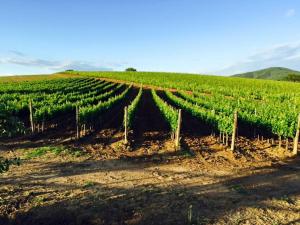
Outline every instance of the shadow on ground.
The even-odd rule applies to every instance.
[[[5,185],[9,184],[14,185],[19,184],[21,189],[32,190],[37,190],[43,185],[50,194],[49,200],[40,205],[22,210],[8,216],[2,211],[0,219],[0,224],[20,224],[24,225],[39,224],[47,225],[54,224],[58,225],[73,224],[191,224],[188,220],[188,211],[192,212],[192,224],[298,224],[300,212],[299,202],[300,188],[299,157],[276,165],[252,169],[252,171],[241,171],[237,174],[212,174],[199,171],[175,171],[166,166],[166,169],[156,170],[163,162],[149,163],[133,158],[99,161],[88,160],[83,162],[75,162],[69,163],[65,162],[44,164],[38,171],[34,171],[24,176],[13,176],[1,178],[0,184]],[[94,183],[85,187],[75,182],[64,183],[49,181],[53,179],[66,177],[81,176],[90,174],[108,177],[108,173],[113,171],[120,171],[125,176],[112,181],[96,179]],[[67,190],[71,193],[81,192],[72,196],[51,201],[51,194]],[[22,208],[22,204],[27,204],[24,200],[16,203],[9,207]],[[144,172],[140,178],[134,175],[140,172]],[[0,208],[8,212],[13,209]],[[37,195],[42,194],[36,192],[31,195]],[[27,201],[33,196],[29,195]],[[282,223],[283,219],[287,223]]]

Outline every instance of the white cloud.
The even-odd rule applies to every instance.
[[[296,14],[296,10],[294,9],[290,9],[286,11],[285,16],[288,17],[292,17]]]
[[[258,52],[242,60],[225,67],[219,71],[215,71],[216,74],[229,75],[245,72],[262,69],[270,67],[286,67],[294,69],[300,70],[300,42],[293,42],[295,43],[290,43],[278,45],[272,47]]]
[[[86,61],[74,60],[64,61],[54,60],[42,59],[30,57],[23,53],[18,51],[10,51],[8,56],[2,57],[0,57],[0,64],[8,64],[34,68],[41,68],[54,71],[61,71],[69,69],[80,70],[87,70],[85,71],[94,70],[98,70],[109,71],[113,70],[113,67],[121,67],[122,65],[118,63],[98,63]]]

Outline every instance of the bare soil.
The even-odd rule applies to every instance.
[[[128,146],[123,144],[122,121],[123,113],[117,113],[117,109],[110,114],[102,128],[79,141],[73,140],[74,132],[66,132],[63,136],[63,130],[52,131],[38,138],[26,137],[0,141],[0,156],[9,158],[17,156],[23,159],[21,165],[11,167],[9,171],[0,175],[0,224],[41,224],[45,225],[88,224],[220,224],[300,224],[300,157],[291,157],[291,150],[274,146],[265,141],[260,141],[239,137],[236,150],[232,151],[217,141],[216,137],[201,132],[202,127],[193,122],[192,118],[185,117],[182,137],[183,149],[175,152],[168,127],[151,100],[150,92],[143,95],[140,109],[137,113],[134,130],[131,134],[132,144]],[[50,152],[39,157],[28,159],[25,155],[34,149],[44,146],[60,146],[62,145],[71,150],[83,151],[84,155],[61,154],[57,155]],[[201,129],[188,129],[193,126]],[[118,107],[123,108],[125,102]]]

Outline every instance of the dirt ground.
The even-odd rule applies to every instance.
[[[75,130],[52,130],[42,135],[0,141],[0,156],[8,158],[18,157],[22,159],[20,166],[12,166],[9,171],[0,175],[0,224],[41,225],[73,225],[124,224],[128,225],[143,224],[220,224],[248,224],[285,225],[300,224],[300,157],[291,157],[291,149],[279,148],[270,144],[266,141],[258,141],[239,137],[235,152],[219,143],[216,138],[204,132],[200,124],[183,114],[182,151],[175,151],[166,123],[149,97],[149,93],[145,93],[136,116],[135,126],[130,134],[131,146],[124,146],[121,126],[123,114],[118,108],[111,115],[111,122],[107,122],[100,130],[78,141],[74,141]],[[33,154],[42,149],[50,149],[41,154]]]
[[[157,132],[146,132],[144,136],[148,139],[143,141],[144,145],[138,145],[133,151],[129,151],[122,143],[122,133],[117,130],[106,129],[94,136],[95,140],[106,137],[108,141],[97,143],[74,142],[66,147],[72,150],[78,149],[86,153],[77,157],[71,154],[61,154],[57,155],[50,152],[38,157],[27,159],[25,154],[39,147],[38,143],[32,147],[33,142],[1,143],[1,156],[10,157],[18,156],[23,159],[20,166],[13,166],[8,172],[1,174],[0,185],[0,224],[300,224],[300,169],[299,158],[288,158],[289,153],[282,149],[271,148],[267,143],[258,143],[252,142],[253,146],[232,152],[225,147],[215,142],[213,137],[187,137],[185,141],[193,151],[193,155],[183,151],[174,151],[172,141],[168,138],[163,138],[158,141],[153,138],[161,135]],[[241,143],[246,143],[242,138]]]

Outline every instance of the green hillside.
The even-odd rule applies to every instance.
[[[300,72],[286,68],[280,67],[273,67],[265,69],[251,72],[233,75],[233,77],[239,77],[248,78],[261,79],[280,80],[288,80],[288,76],[292,74],[292,75],[296,75],[300,76]]]

